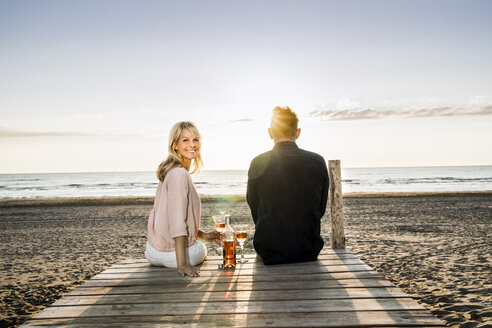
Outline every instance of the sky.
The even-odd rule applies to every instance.
[[[170,127],[177,121],[188,120],[196,123],[202,134],[202,153],[206,169],[247,169],[252,158],[274,146],[267,132],[272,109],[276,106],[289,106],[299,115],[301,134],[297,144],[302,148],[319,153],[327,160],[339,159],[345,167],[492,165],[492,24],[490,20],[492,1],[415,0],[383,1],[273,1],[136,1],[114,0],[54,1],[0,0],[0,173],[153,171],[167,155],[167,137]]]

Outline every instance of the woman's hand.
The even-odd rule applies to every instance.
[[[197,236],[201,239],[208,242],[214,242],[220,245],[224,234],[219,232],[216,230],[209,232],[204,232],[200,231],[199,235]]]
[[[194,277],[198,277],[200,273],[200,271],[196,268],[191,266],[185,265],[184,265],[177,268],[179,274],[183,277],[187,276]]]

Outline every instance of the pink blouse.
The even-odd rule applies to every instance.
[[[148,221],[148,240],[150,244],[155,250],[165,252],[174,251],[175,247],[174,238],[180,236],[187,236],[188,247],[194,244],[197,238],[200,220],[200,199],[187,170],[181,167],[176,167],[168,171],[163,182],[159,182],[156,192],[154,206],[150,213]]]

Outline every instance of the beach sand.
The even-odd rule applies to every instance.
[[[453,327],[492,327],[492,192],[476,193],[398,194],[344,195],[344,213],[347,248]],[[144,197],[77,199],[0,200],[0,328],[20,324],[67,292],[118,261],[135,258],[144,258],[147,218],[154,198]],[[202,199],[202,230],[212,230],[211,216],[222,211],[231,212],[233,223],[248,223],[252,233],[253,225],[244,197],[204,197]],[[330,247],[328,210],[322,222],[325,247]],[[246,252],[253,253],[252,240],[246,242]],[[208,245],[209,255],[218,255],[214,245]]]

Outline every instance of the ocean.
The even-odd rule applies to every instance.
[[[125,196],[154,196],[156,187],[158,182],[154,172],[104,172],[100,173],[53,173],[31,174],[0,174],[0,198],[31,198],[76,197]],[[342,192],[412,192],[435,191],[481,191],[492,190],[492,166],[457,166],[453,167],[405,167],[383,168],[348,168],[342,169]],[[247,181],[247,170],[205,170],[192,177],[198,193],[202,195],[218,195],[245,194]]]

